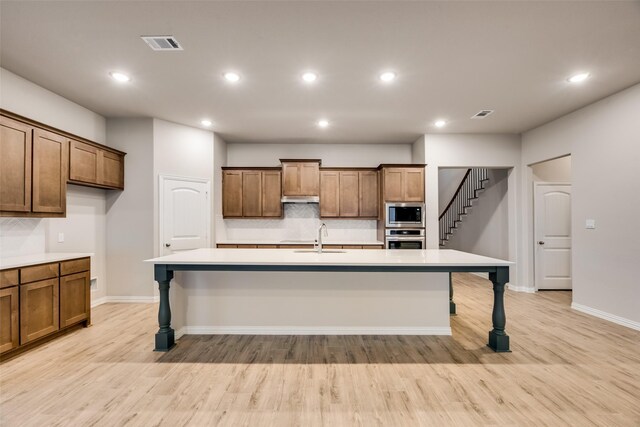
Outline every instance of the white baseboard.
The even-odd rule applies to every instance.
[[[615,315],[596,309],[580,304],[572,302],[571,307],[573,309],[614,323],[636,330],[640,330],[640,322],[638,322]]]
[[[530,293],[535,293],[536,291],[534,288],[525,286],[520,286],[509,284],[508,283],[507,287],[509,290],[517,292]]]
[[[159,296],[105,296],[92,301],[91,306],[94,307],[107,303],[155,303],[159,301]]]
[[[253,327],[226,327],[206,326],[187,326],[175,331],[176,339],[184,335],[452,335],[451,327],[297,327],[293,326],[289,327],[263,327],[259,326]]]

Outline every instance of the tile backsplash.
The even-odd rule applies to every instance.
[[[45,220],[41,219],[27,218],[0,218],[0,257],[4,258],[7,257],[27,255],[41,253],[45,253],[45,239],[46,233]]]
[[[373,220],[355,220],[319,219],[319,204],[284,204],[284,218],[274,219],[228,219],[216,218],[216,241],[270,241],[293,240],[312,240],[316,238],[318,226],[323,222],[327,225],[328,241],[377,241],[377,222]]]

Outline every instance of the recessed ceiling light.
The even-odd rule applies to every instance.
[[[202,121],[201,119],[201,124],[206,127],[208,127],[212,126],[212,122],[211,121],[207,119],[203,119]]]
[[[227,72],[224,74],[224,78],[228,81],[234,83],[239,81],[240,79],[240,75],[234,72]]]
[[[317,122],[318,127],[325,128],[329,126],[329,121],[325,119],[322,119]]]
[[[393,81],[396,77],[396,73],[389,71],[387,72],[385,72],[381,73],[379,77],[381,81],[389,83],[387,82],[389,82]]]
[[[434,122],[434,125],[439,128],[445,127],[444,126],[448,123],[444,120],[438,120]]]
[[[129,76],[121,72],[109,72],[110,76],[115,80],[122,83],[128,82],[132,79]]]
[[[302,78],[305,82],[310,83],[311,83],[317,80],[318,76],[316,73],[310,72],[305,72],[302,76]]]
[[[587,71],[582,73],[576,74],[568,78],[567,80],[572,83],[579,83],[584,81],[590,77],[590,75]]]

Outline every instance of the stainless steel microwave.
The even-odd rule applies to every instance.
[[[406,227],[415,228],[425,228],[425,203],[385,203],[385,228],[402,228]]]

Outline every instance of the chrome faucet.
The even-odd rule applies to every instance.
[[[318,229],[318,237],[316,241],[316,249],[317,253],[322,253],[322,249],[323,243],[322,244],[323,231],[324,229],[324,236],[327,237],[328,235],[327,227],[325,223],[322,223]]]

